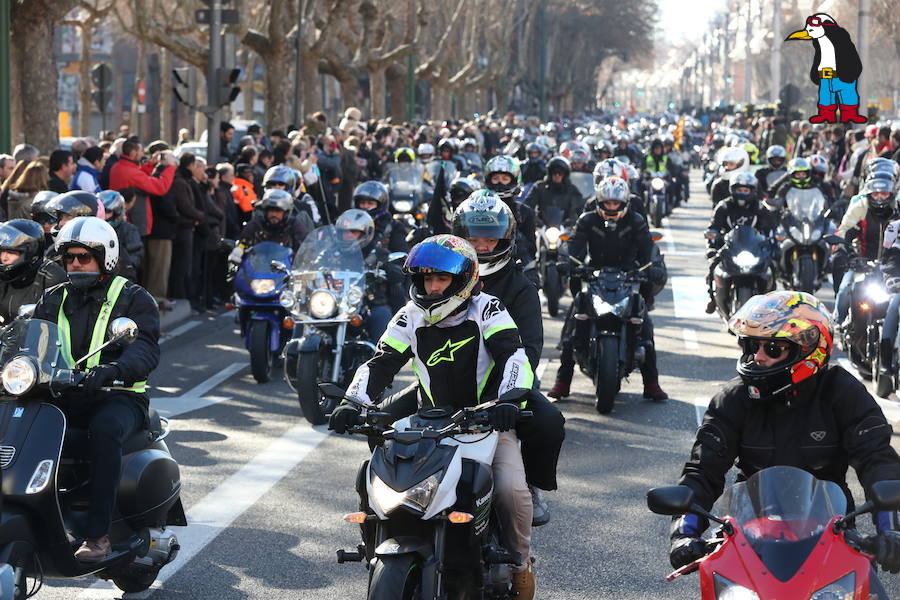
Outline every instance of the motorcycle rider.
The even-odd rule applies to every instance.
[[[111,190],[107,190],[99,192],[98,197],[104,206],[107,222],[112,226],[118,237],[120,250],[118,272],[132,281],[137,281],[144,253],[143,241],[136,226],[125,219],[126,203],[124,196],[119,192]]]
[[[665,154],[668,160],[668,167],[673,180],[673,197],[679,200],[683,197],[686,203],[689,199],[689,180],[688,169],[680,152],[674,148],[675,142],[673,135],[666,135],[663,141]]]
[[[616,145],[611,156],[614,158],[625,157],[630,164],[637,165],[642,164],[641,155],[640,151],[630,143],[628,136],[624,134],[617,136]]]
[[[707,256],[710,260],[707,278],[708,291],[710,298],[705,310],[708,315],[716,311],[715,292],[713,284],[713,275],[719,260],[717,252],[723,245],[725,235],[734,228],[743,225],[750,225],[768,238],[777,227],[777,220],[774,213],[760,204],[756,186],[757,180],[750,172],[743,172],[736,175],[731,186],[731,194],[716,205],[708,230],[715,233],[715,237],[707,240],[708,249]]]
[[[539,278],[534,263],[537,250],[535,212],[531,207],[517,200],[521,192],[519,163],[512,157],[504,155],[499,155],[490,159],[485,166],[485,188],[496,193],[510,208],[515,216],[517,224],[516,258],[520,261],[527,276],[539,287]]]
[[[572,225],[582,212],[584,203],[580,191],[570,180],[571,168],[568,160],[560,156],[556,156],[549,161],[547,167],[547,174],[544,180],[534,184],[523,202],[534,210],[536,218],[544,221],[547,217],[547,211],[552,208],[558,208],[561,214],[563,223]]]
[[[478,180],[467,177],[457,177],[451,182],[448,193],[450,202],[448,206],[446,201],[434,195],[425,218],[429,228],[422,228],[421,232],[413,232],[414,237],[422,236],[416,239],[416,243],[431,235],[451,232],[451,223],[453,211],[473,193],[477,190],[483,188]]]
[[[808,158],[811,168],[810,174],[812,184],[820,189],[825,197],[827,206],[831,206],[840,195],[840,190],[837,185],[833,180],[827,178],[829,166],[828,158],[820,154],[814,154]]]
[[[85,216],[98,216],[98,208],[102,205],[95,194],[80,190],[73,190],[56,196],[49,200],[45,206],[45,210],[56,215],[57,219],[56,228],[57,231],[62,228],[65,224],[76,217]]]
[[[358,185],[353,192],[353,207],[367,212],[373,220],[375,229],[374,234],[376,244],[392,252],[408,252],[409,246],[405,239],[410,230],[404,221],[391,218],[389,207],[389,192],[387,186],[377,181],[367,181]]]
[[[358,368],[346,393],[364,401],[379,402],[381,395],[401,368],[412,358],[422,391],[428,403],[437,406],[464,407],[517,390],[524,396],[532,386],[534,376],[514,322],[498,299],[480,291],[478,254],[465,240],[451,235],[439,235],[427,239],[414,247],[407,258],[404,270],[412,279],[409,302],[396,314],[379,342],[374,357]],[[515,429],[519,405],[504,401],[491,409],[491,425],[501,433],[493,463],[495,496],[502,525],[504,546],[510,551],[520,553],[525,563],[514,569],[512,587],[513,597],[526,600],[533,599],[535,585],[530,556],[532,505]],[[341,404],[331,415],[329,427],[341,434],[359,419],[360,409],[352,404]]]
[[[811,174],[812,169],[810,163],[806,158],[799,157],[790,160],[787,165],[786,173],[773,184],[769,189],[770,193],[767,202],[770,206],[779,209],[784,208],[785,204],[785,199],[788,191],[793,188],[798,189],[808,189],[813,186],[813,182]]]
[[[82,535],[84,540],[74,556],[84,562],[95,562],[106,557],[111,549],[108,535],[121,466],[123,441],[149,424],[149,398],[146,390],[147,378],[159,363],[159,312],[155,300],[144,288],[113,274],[118,263],[119,249],[116,233],[108,223],[97,217],[76,217],[61,228],[56,240],[56,249],[62,255],[69,281],[49,289],[43,294],[34,311],[34,318],[55,322],[59,326],[63,353],[71,363],[100,346],[105,340],[109,323],[117,317],[127,317],[138,325],[137,338],[129,345],[112,344],[79,365],[86,372],[83,386],[65,393],[54,402],[65,414],[69,424],[87,429],[90,433],[91,476],[90,483],[90,503]]]
[[[742,481],[758,471],[771,466],[784,465],[805,469],[817,478],[840,485],[852,510],[854,504],[846,480],[847,467],[852,464],[865,491],[877,481],[900,479],[900,458],[891,446],[891,429],[881,410],[863,384],[839,366],[828,363],[833,349],[833,327],[828,311],[818,299],[804,292],[779,291],[753,297],[730,319],[729,330],[737,336],[742,353],[737,365],[738,377],[729,382],[711,399],[679,483],[693,489],[696,503],[709,511],[723,490],[727,473],[736,462],[739,472],[737,480]],[[677,569],[708,554],[706,543],[700,536],[709,524],[703,517],[689,515],[672,519],[670,562]],[[900,534],[892,530],[891,513],[877,513],[878,541],[877,561],[890,572],[900,571]]]
[[[427,143],[420,143],[416,150],[416,155],[419,161],[423,166],[430,162],[433,159],[435,151],[433,144]]]
[[[757,186],[761,196],[766,198],[769,194],[769,187],[767,181],[770,174],[774,172],[785,172],[786,152],[785,147],[777,144],[768,147],[765,154],[767,165],[756,171]]]
[[[452,161],[459,172],[465,172],[467,165],[465,160],[458,153],[458,146],[456,140],[453,138],[446,138],[438,141],[437,149],[439,160],[446,161]]]
[[[710,192],[713,206],[717,205],[721,201],[725,199],[729,194],[732,181],[738,172],[747,170],[749,162],[749,157],[745,149],[737,147],[730,147],[723,151],[721,156],[722,164],[719,171],[718,177],[712,185]]]
[[[228,256],[228,261],[237,266],[241,265],[244,250],[264,241],[271,241],[291,249],[295,253],[310,231],[299,219],[291,215],[294,205],[293,198],[287,191],[279,189],[271,189],[266,191],[262,199],[256,206],[260,214],[256,214],[241,231],[237,244]]]
[[[60,194],[50,191],[43,191],[37,193],[33,199],[30,210],[31,214],[31,219],[41,225],[45,235],[46,248],[48,253],[52,253],[54,241],[52,232],[58,220],[58,218],[55,213],[47,208],[48,202]]]
[[[583,213],[578,219],[573,236],[569,240],[569,255],[581,261],[590,252],[589,264],[594,267],[611,266],[630,272],[636,268],[653,262],[654,244],[645,220],[640,215],[628,210],[629,188],[621,178],[613,177],[601,182],[596,191],[599,203],[596,211]],[[576,304],[580,301],[576,298],[568,312],[562,334],[560,363],[555,383],[547,395],[556,398],[568,397],[575,366],[574,353],[575,346],[586,348],[589,343],[587,323],[574,318]],[[643,397],[657,401],[665,401],[668,397],[659,384],[652,321],[648,314],[643,316],[641,335],[646,349],[645,362],[640,366],[644,385]],[[657,283],[665,277],[665,271],[656,263],[645,270],[650,283]],[[568,263],[559,263],[558,268],[568,269]]]
[[[544,158],[545,150],[541,145],[535,142],[530,142],[526,147],[527,158],[521,164],[521,177],[523,185],[536,182],[544,179],[546,172],[546,165]]]
[[[8,324],[16,317],[21,306],[36,303],[45,290],[66,281],[66,273],[58,264],[44,258],[46,250],[46,239],[41,225],[30,220],[22,219],[14,219],[0,225],[0,323]]]
[[[619,177],[628,182],[629,180],[627,166],[616,159],[607,159],[597,163],[593,171],[594,185],[595,189],[599,186],[600,182],[610,177]],[[639,195],[634,193],[629,185],[630,194],[629,203],[629,210],[637,212],[646,220],[646,213],[643,200]],[[586,202],[581,212],[590,212],[597,210],[597,199],[595,195]]]

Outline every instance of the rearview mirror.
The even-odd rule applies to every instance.
[[[36,304],[24,304],[20,306],[17,312],[18,317],[25,319],[28,319],[32,317],[36,307]]]
[[[677,516],[689,513],[694,502],[694,492],[690,487],[680,485],[678,486],[669,486],[654,488],[647,493],[647,501],[648,507],[653,513],[662,515]]]
[[[110,335],[113,340],[121,341],[130,344],[135,340],[138,334],[138,327],[134,321],[126,317],[120,317],[113,320],[109,328]]]
[[[900,481],[896,480],[884,480],[873,484],[870,491],[870,496],[872,501],[877,509],[887,511],[900,509]]]
[[[396,262],[405,261],[409,253],[403,252],[391,252],[388,256],[388,262],[394,263]]]
[[[288,272],[288,268],[283,262],[275,260],[271,260],[270,266],[277,271],[284,272]]]

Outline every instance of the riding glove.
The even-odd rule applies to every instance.
[[[510,430],[515,427],[519,409],[515,404],[509,403],[502,403],[495,406],[491,409],[489,418],[491,426],[496,430],[501,432]]]
[[[881,565],[884,570],[894,574],[900,573],[900,532],[892,531],[884,531],[879,534],[870,538],[874,543],[876,561]]]
[[[348,428],[358,423],[360,416],[360,409],[354,405],[348,404],[342,404],[333,411],[329,420],[329,429],[333,430],[337,433],[342,434],[346,432]]]
[[[701,537],[673,537],[670,552],[670,562],[673,568],[678,569],[695,561],[705,556],[708,552],[706,543]]]
[[[236,265],[240,265],[242,260],[243,253],[243,249],[238,246],[233,249],[230,253],[228,257],[229,262]]]
[[[112,385],[114,381],[120,377],[120,369],[115,365],[100,365],[87,372],[83,384],[83,388],[88,396],[92,396],[98,392],[103,387]]]

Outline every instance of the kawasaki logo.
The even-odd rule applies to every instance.
[[[449,340],[439,349],[432,353],[426,362],[427,367],[432,367],[442,361],[446,361],[453,362],[455,352],[475,337],[473,336],[455,343]]]

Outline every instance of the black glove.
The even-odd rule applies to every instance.
[[[515,428],[519,410],[515,404],[509,403],[502,403],[493,407],[490,411],[490,424],[495,430],[503,432]]]
[[[566,262],[557,262],[556,265],[557,272],[562,275],[568,275],[571,271],[571,267],[570,263]]]
[[[101,387],[110,386],[116,379],[120,379],[120,369],[115,365],[100,365],[88,371],[83,382],[83,388],[88,396],[92,396],[98,392]]]
[[[354,405],[348,404],[342,404],[333,411],[329,420],[329,429],[333,430],[337,433],[342,434],[346,432],[348,428],[358,423],[360,416],[360,409]]]
[[[877,535],[869,537],[867,541],[871,542],[871,546],[875,549],[875,560],[882,566],[883,570],[888,571],[893,574],[900,573],[900,532],[892,531],[884,531]]]
[[[670,562],[673,568],[678,569],[695,561],[705,556],[708,552],[706,543],[701,537],[685,537],[679,536],[672,538],[670,553]]]

